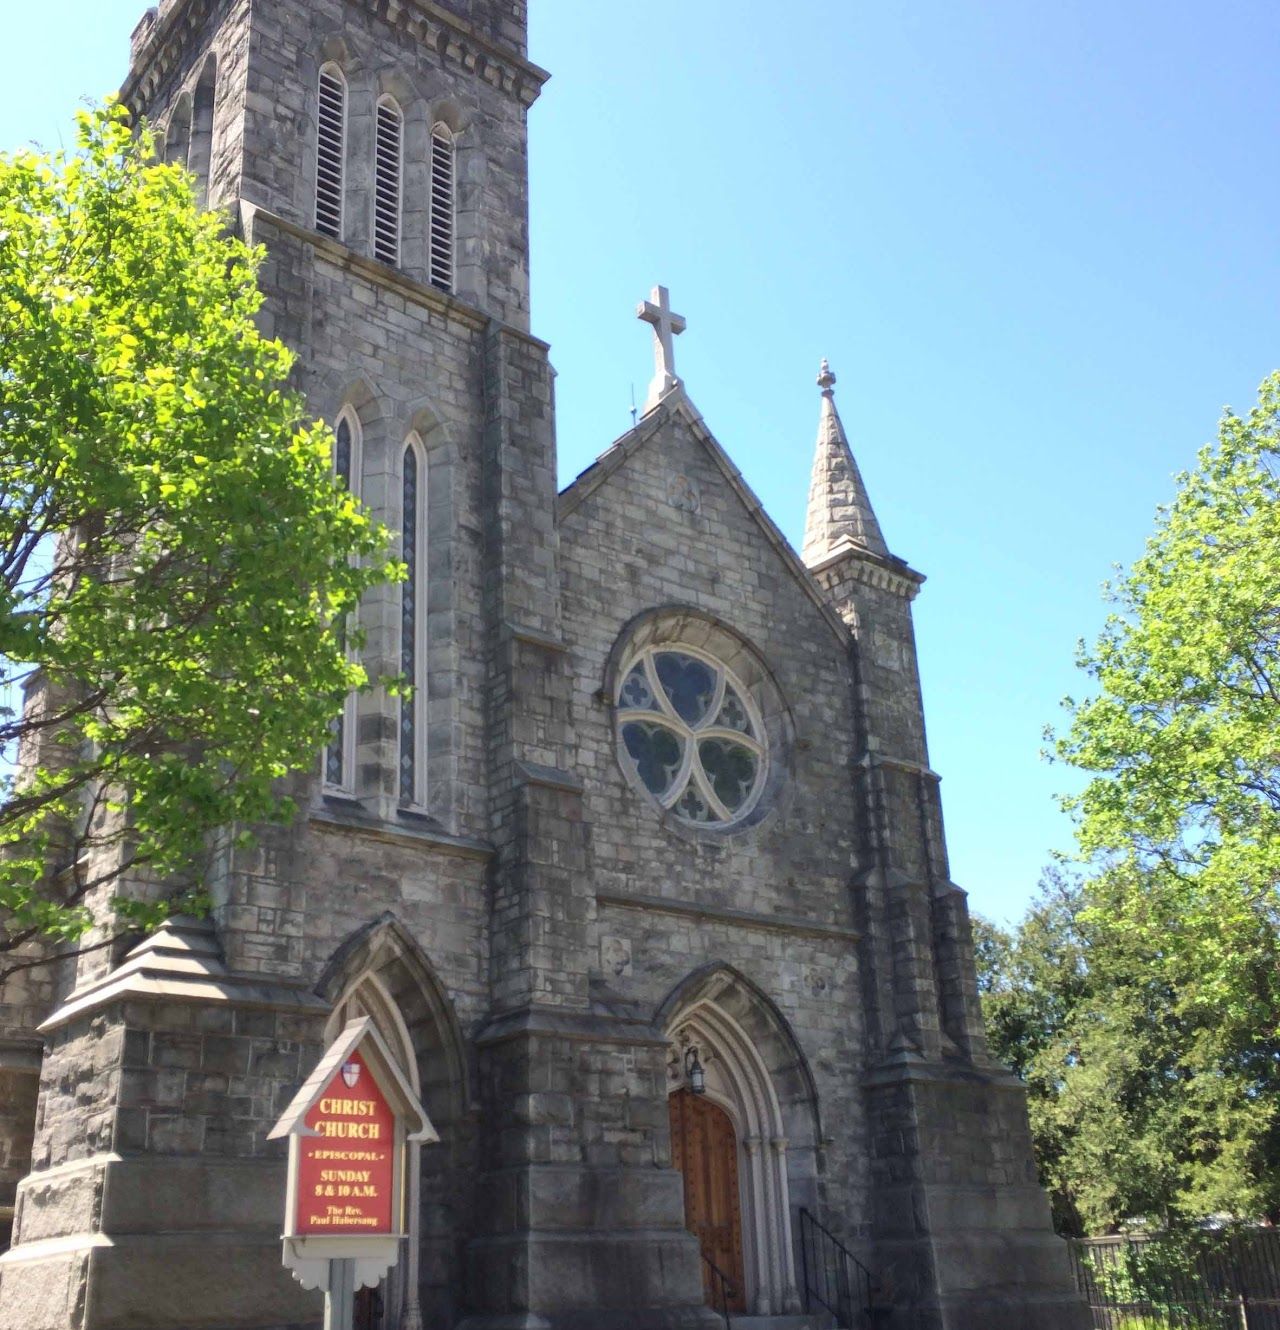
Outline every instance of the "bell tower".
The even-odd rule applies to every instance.
[[[132,35],[132,65],[120,95],[157,128],[167,156],[185,159],[210,204],[238,210],[249,234],[258,211],[302,233],[311,232],[442,291],[515,328],[529,325],[526,113],[548,75],[527,60],[525,0],[460,0],[423,4],[407,0],[165,0],[146,13]]]

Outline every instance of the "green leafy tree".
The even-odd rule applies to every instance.
[[[1246,418],[1224,413],[1216,444],[1203,449],[1196,470],[1181,477],[1175,503],[1161,511],[1146,550],[1128,575],[1109,590],[1116,609],[1092,652],[1082,653],[1082,665],[1096,684],[1096,695],[1071,707],[1071,727],[1056,745],[1059,756],[1092,776],[1083,793],[1070,803],[1078,814],[1080,845],[1085,854],[1132,859],[1162,894],[1157,907],[1124,909],[1119,924],[1145,931],[1152,950],[1199,977],[1199,998],[1214,1004],[1224,1020],[1274,1032],[1278,1017],[1272,986],[1258,987],[1256,943],[1280,926],[1280,494],[1280,375],[1270,376],[1261,387],[1258,405]]]
[[[992,1055],[1018,1073],[1028,1084],[1028,1107],[1040,1178],[1050,1195],[1056,1227],[1063,1233],[1081,1235],[1090,1224],[1081,1212],[1079,1180],[1076,1175],[1078,1123],[1063,1119],[1057,1110],[1065,1080],[1079,1059],[1071,1043],[1077,1009],[1084,1001],[1088,976],[1079,921],[1080,884],[1057,871],[1043,879],[1039,896],[1016,927],[1007,931],[975,915],[974,927],[980,994]]]
[[[1039,897],[1015,930],[978,922],[981,995],[994,1054],[1026,1079],[1030,1119],[1041,1179],[1051,1195],[1058,1230],[1071,1235],[1108,1232],[1132,1225],[1178,1229],[1210,1214],[1249,1219],[1273,1213],[1280,1190],[1280,1141],[1275,1107],[1280,1100],[1280,1044],[1237,1026],[1222,1028],[1213,1005],[1197,1000],[1197,976],[1175,974],[1148,942],[1156,927],[1124,928],[1116,923],[1136,900],[1153,909],[1160,900],[1158,879],[1151,874],[1135,880],[1129,867],[1106,870],[1087,880],[1050,874]]]
[[[0,700],[0,978],[40,960],[40,944],[105,945],[115,932],[154,925],[173,907],[197,902],[212,832],[290,815],[279,779],[315,762],[348,690],[365,682],[337,631],[369,585],[398,574],[386,555],[386,535],[331,477],[329,432],[305,421],[300,400],[285,387],[292,356],[256,329],[258,253],[227,234],[223,218],[197,209],[186,173],[154,161],[149,135],[132,133],[122,108],[82,113],[75,153],[0,155]]]
[[[1198,1157],[1194,1169],[1181,1175],[1170,1203],[1183,1213],[1277,1214],[1276,1064],[1280,1032],[1280,556],[1280,374],[1263,382],[1257,405],[1245,418],[1226,411],[1215,443],[1204,448],[1193,471],[1180,477],[1176,499],[1161,511],[1142,558],[1109,591],[1115,609],[1095,647],[1080,658],[1097,691],[1085,702],[1068,702],[1071,724],[1056,746],[1058,756],[1091,775],[1083,793],[1068,803],[1077,815],[1080,849],[1100,871],[1085,910],[1096,956],[1105,957],[1116,997],[1150,987],[1164,1005],[1165,1027],[1178,1029],[1176,1065],[1167,1069],[1167,1138],[1183,1140]]]

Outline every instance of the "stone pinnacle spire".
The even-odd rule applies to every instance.
[[[835,375],[824,358],[817,382],[822,391],[821,414],[809,496],[802,558],[808,566],[815,567],[849,544],[881,557],[888,556],[888,551],[834,402]]]

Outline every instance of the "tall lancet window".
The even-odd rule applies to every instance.
[[[406,578],[401,584],[401,673],[410,690],[401,695],[399,735],[399,797],[402,805],[419,805],[425,802],[422,786],[424,771],[423,751],[425,735],[425,579],[423,566],[425,561],[425,458],[416,435],[410,437],[403,452],[402,481],[402,560],[406,567]]]
[[[441,121],[432,128],[431,139],[430,247],[430,279],[433,286],[452,294],[455,278],[456,148],[454,133]]]
[[[187,165],[190,145],[192,124],[192,101],[189,95],[184,93],[179,98],[171,115],[165,136],[164,159],[165,163]]]
[[[193,115],[187,164],[189,169],[197,179],[197,196],[201,206],[206,206],[210,198],[212,175],[214,117],[217,87],[217,58],[210,54],[203,67],[195,91],[193,103]]]
[[[377,105],[375,145],[374,238],[374,256],[390,265],[398,265],[400,257],[401,213],[403,154],[403,116],[393,99],[384,97]]]
[[[341,71],[330,63],[322,68],[319,79],[317,162],[315,211],[315,229],[338,240],[342,238],[347,96],[347,86]]]
[[[355,753],[355,694],[351,693],[345,700],[342,713],[331,723],[331,738],[324,755],[324,786],[331,790],[348,792],[352,790]],[[360,469],[360,436],[357,422],[349,411],[344,411],[336,425],[333,464],[334,479],[351,493],[358,494]],[[340,642],[346,648],[348,636],[345,625],[340,628]]]

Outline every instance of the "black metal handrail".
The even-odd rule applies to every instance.
[[[728,1307],[728,1297],[736,1294],[736,1290],[732,1282],[716,1264],[706,1255],[705,1251],[700,1251],[702,1258],[715,1275],[718,1281],[720,1300],[720,1310],[727,1330],[731,1330],[731,1322]]]
[[[844,1330],[853,1330],[873,1324],[872,1277],[870,1272],[847,1247],[806,1208],[800,1208],[800,1239],[806,1312],[813,1313],[815,1301],[827,1310]]]

